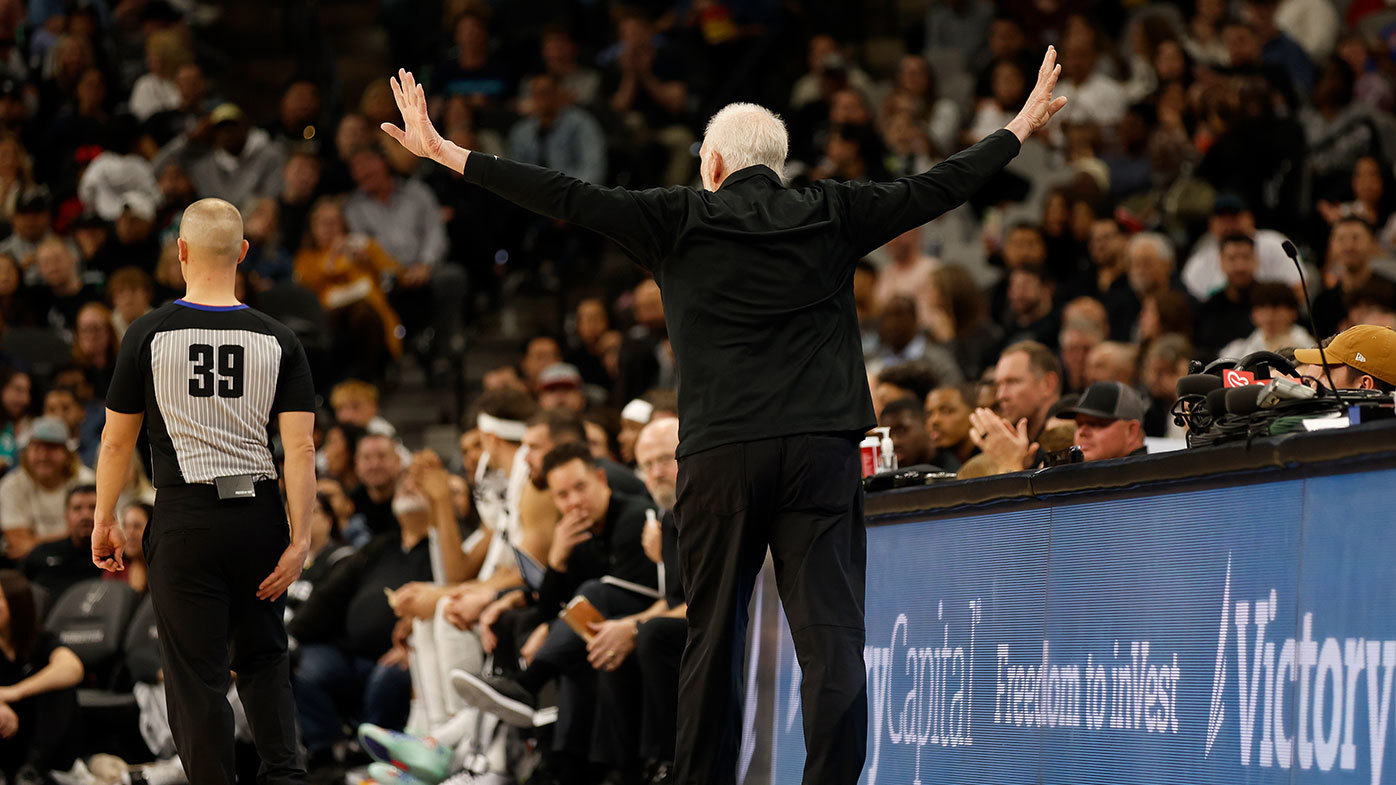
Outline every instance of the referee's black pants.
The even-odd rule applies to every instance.
[[[771,551],[780,593],[804,677],[801,691],[807,754],[803,785],[853,785],[859,778],[866,751],[867,703],[863,660],[866,553],[860,466],[856,436],[804,434],[720,446],[679,459],[676,516],[681,574],[688,606],[688,636],[681,666],[675,765],[679,785],[727,785],[734,782],[742,731],[743,667],[749,603],[767,548]]]
[[[257,781],[263,785],[306,782],[305,768],[299,752],[283,614],[285,596],[272,603],[255,597],[259,584],[271,574],[289,541],[289,530],[276,481],[257,482],[255,499],[220,501],[212,484],[160,488],[144,542],[161,651],[170,726],[175,744],[190,783],[194,785],[231,785],[235,784],[234,717],[226,697],[231,670],[236,672],[238,690],[261,760]]]

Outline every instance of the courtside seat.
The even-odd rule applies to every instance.
[[[153,684],[158,682],[161,668],[161,660],[154,607],[151,599],[148,595],[139,604],[128,626],[124,641],[125,663],[128,675],[132,681]]]
[[[86,671],[84,686],[111,690],[113,679],[117,674],[127,626],[139,598],[138,593],[123,583],[95,578],[76,584],[61,595],[50,612],[45,626],[57,636],[60,644],[72,650],[82,662]]]

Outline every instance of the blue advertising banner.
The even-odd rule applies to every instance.
[[[1392,723],[1396,660],[1396,471],[1383,471],[1054,505],[870,528],[865,661],[870,706],[865,785],[941,783],[1396,783],[1396,729]],[[774,610],[773,587],[764,586],[765,624],[749,673],[748,734],[742,772],[747,783],[799,783],[804,759],[798,691],[800,676],[782,614]]]

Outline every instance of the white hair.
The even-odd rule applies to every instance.
[[[709,150],[720,154],[729,173],[755,165],[763,165],[772,169],[784,180],[785,163],[789,148],[789,136],[784,122],[777,114],[759,105],[748,103],[732,103],[719,110],[710,120],[705,130],[704,145]]]
[[[1176,261],[1172,245],[1164,235],[1156,232],[1141,232],[1131,237],[1126,248],[1126,258],[1132,257],[1135,251],[1140,248],[1147,247],[1152,248],[1155,254],[1169,263],[1170,267],[1174,266]]]

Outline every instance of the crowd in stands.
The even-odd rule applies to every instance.
[[[316,772],[354,764],[354,748],[432,738],[446,757],[414,772],[422,780],[465,769],[568,782],[664,780],[670,763],[684,603],[673,548],[677,380],[659,286],[603,238],[526,213],[389,144],[376,125],[399,119],[385,75],[339,107],[323,84],[293,75],[265,115],[222,98],[236,70],[211,66],[184,4],[155,0],[0,3],[0,511],[8,624],[0,624],[0,772],[9,780],[67,767],[81,665],[23,608],[100,575],[85,556],[105,393],[120,340],[131,322],[184,291],[174,240],[183,208],[199,197],[222,197],[241,208],[251,249],[240,270],[240,298],[293,326],[309,351],[323,403],[312,555],[288,602],[300,730]],[[424,30],[388,21],[393,63],[416,69],[442,134],[463,147],[550,167],[593,183],[634,188],[694,185],[704,122],[730,100],[755,100],[781,113],[791,134],[790,187],[820,178],[877,180],[925,171],[1002,126],[1022,105],[1045,44],[1059,49],[1064,112],[971,202],[849,264],[873,400],[903,466],[929,465],[970,478],[1054,463],[1075,446],[1086,461],[1129,457],[1183,432],[1168,412],[1190,361],[1305,348],[1355,325],[1396,326],[1396,13],[1368,0],[1182,0],[1175,2],[929,0],[923,13],[869,22],[864,4],[799,2],[555,3],[557,14],[538,14],[523,3],[432,2]],[[523,335],[516,360],[487,369],[462,421],[458,454],[412,453],[382,411],[402,363],[420,363],[434,382],[459,369],[469,337],[508,325]],[[132,547],[122,581],[145,592],[139,542],[155,496],[144,459],[133,463],[120,511]],[[608,617],[586,642],[555,617],[579,595]],[[1396,372],[1334,371],[1347,385],[1392,388]],[[506,725],[534,726],[542,763]],[[467,698],[489,690],[510,700],[481,713]],[[1283,244],[1299,247],[1308,291]]]

